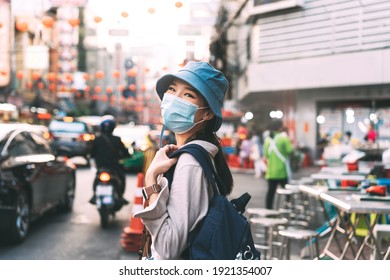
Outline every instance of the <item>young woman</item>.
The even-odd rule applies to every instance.
[[[189,232],[193,230],[207,213],[210,199],[213,195],[212,187],[208,183],[200,164],[190,154],[184,153],[178,158],[170,159],[169,154],[187,144],[198,144],[207,150],[212,158],[217,172],[221,178],[229,194],[233,186],[233,178],[224,157],[219,141],[215,133],[220,128],[222,121],[222,106],[228,83],[223,74],[207,63],[203,62],[190,62],[177,73],[165,75],[157,81],[156,90],[162,100],[161,107],[164,126],[175,133],[177,145],[170,144],[159,149],[145,174],[145,187],[143,191],[145,199],[149,205],[144,210],[134,213],[134,217],[141,217],[152,238],[152,259],[180,259],[187,246],[187,239]],[[163,176],[175,163],[172,184],[168,188],[168,180]]]

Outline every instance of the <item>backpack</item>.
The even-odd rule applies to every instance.
[[[260,252],[255,248],[249,222],[243,214],[250,197],[247,192],[240,197],[229,202],[226,196],[220,194],[218,187],[222,189],[225,188],[221,180],[215,170],[208,152],[202,146],[195,144],[189,144],[181,148],[170,155],[171,158],[176,157],[183,153],[189,153],[199,162],[203,169],[209,182],[212,184],[214,194],[210,202],[208,211],[206,215],[193,231],[189,232],[188,241],[188,245],[182,256],[184,259],[207,260],[227,260],[242,259],[247,260],[256,259],[260,259]],[[174,165],[165,175],[167,177],[170,187],[173,177]]]

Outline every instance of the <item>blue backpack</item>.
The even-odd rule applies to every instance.
[[[225,188],[214,168],[209,154],[204,148],[196,144],[190,144],[181,148],[170,155],[171,158],[176,157],[183,153],[189,153],[199,162],[203,169],[207,178],[212,185],[214,194],[211,200],[207,214],[194,230],[189,233],[188,240],[188,245],[182,256],[184,259],[205,260],[232,260],[236,259],[251,260],[260,259],[260,252],[255,248],[252,236],[249,222],[243,214],[250,197],[247,192],[240,197],[229,202],[225,196],[220,194],[218,187],[224,191]],[[167,177],[170,187],[173,176],[174,166],[164,175]]]

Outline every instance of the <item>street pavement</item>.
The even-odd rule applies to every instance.
[[[232,169],[234,181],[234,188],[230,198],[235,198],[246,192],[247,192],[252,196],[247,207],[254,207],[265,208],[265,198],[267,190],[267,181],[263,178],[255,178],[253,170],[237,169]],[[300,242],[292,242],[290,257],[292,260],[309,259],[307,247],[304,241]],[[306,167],[299,170],[293,174],[293,179],[298,180],[304,177],[308,177],[319,170],[319,167]],[[120,254],[119,259],[129,259],[136,260],[138,257],[136,252],[127,252],[123,250]],[[321,213],[309,224],[310,229],[314,229],[321,225],[323,221]],[[326,241],[326,238],[320,239],[320,253]]]

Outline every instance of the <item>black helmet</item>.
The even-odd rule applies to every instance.
[[[115,128],[116,127],[116,123],[115,120],[108,118],[104,120],[103,120],[100,125],[100,129],[102,133],[111,134]]]

